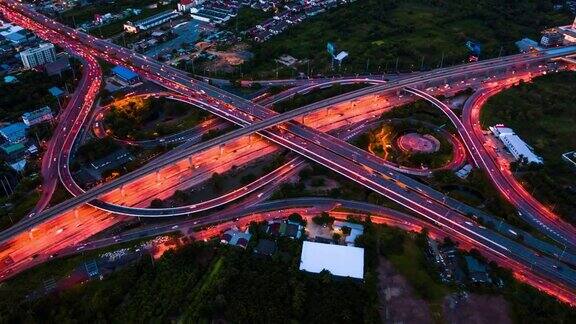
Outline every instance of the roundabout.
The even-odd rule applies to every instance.
[[[446,130],[438,129],[435,125],[415,119],[388,119],[381,122],[359,140],[359,146],[393,164],[397,165],[403,169],[437,170],[444,169],[455,169],[461,166],[465,159],[465,151],[460,141],[452,134]]]
[[[396,141],[396,145],[403,151],[407,153],[411,153],[430,154],[436,152],[440,149],[441,143],[434,136],[427,134],[423,135],[418,133],[408,133],[399,137]]]

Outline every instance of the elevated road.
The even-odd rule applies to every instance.
[[[352,179],[373,190],[382,194],[427,218],[461,235],[466,235],[470,241],[480,246],[485,253],[496,254],[507,260],[513,255],[517,260],[526,263],[531,263],[539,272],[555,278],[561,282],[572,284],[571,274],[567,272],[560,272],[551,270],[552,266],[545,262],[538,261],[533,263],[533,255],[526,255],[519,252],[514,252],[500,243],[511,244],[500,237],[491,238],[484,235],[481,230],[465,226],[458,222],[461,216],[457,215],[441,206],[425,199],[420,195],[411,194],[390,184],[390,180],[369,172],[355,161],[356,156],[347,154],[351,151],[340,143],[336,146],[330,146],[330,138],[320,134],[308,134],[304,137],[296,138],[309,131],[305,128],[295,129],[298,125],[289,124],[285,128],[291,134],[284,134],[279,130],[280,134],[267,130],[267,126],[262,126],[264,130],[259,130],[262,135],[309,158],[326,166],[339,173]],[[218,98],[214,104],[218,104],[216,111],[217,115],[227,119],[239,118],[238,122],[244,124],[258,118],[262,119],[271,117],[260,107],[250,104],[205,85],[194,82],[191,86],[196,88],[205,100],[209,101]],[[176,81],[177,74],[167,73],[160,76],[161,72],[169,72],[169,68],[163,71],[164,66],[159,66],[160,70],[156,75],[165,86],[192,95],[183,83],[184,79]],[[536,57],[526,57],[522,64],[545,62],[547,55],[564,55],[557,50],[554,54],[549,53]],[[503,58],[498,64],[494,64],[480,68],[487,60],[476,66],[481,73],[497,68],[505,67]],[[465,78],[473,71],[466,69],[463,73]],[[248,128],[267,121],[260,121],[244,128]],[[154,62],[148,66],[142,65],[141,68],[150,69]],[[152,74],[141,71],[147,77],[151,78]],[[103,55],[108,59],[114,61],[108,54]],[[127,62],[127,58],[123,57],[119,60]],[[507,64],[516,64],[520,62],[514,61]],[[449,78],[449,74],[439,78]],[[310,143],[318,141],[317,146]],[[363,161],[366,157],[358,155]],[[10,3],[14,8],[18,4]],[[240,110],[240,116],[234,110]]]
[[[486,149],[482,135],[475,127],[479,125],[479,114],[477,110],[472,117],[471,111],[475,108],[479,110],[480,104],[485,102],[487,98],[486,93],[480,93],[471,97],[466,103],[463,113],[463,121],[451,110],[449,106],[424,91],[412,88],[406,88],[406,91],[426,100],[441,110],[453,123],[464,142],[475,164],[484,170],[500,193],[520,211],[520,215],[526,222],[560,243],[573,246],[576,239],[574,228],[554,215],[538,202],[518,184],[508,170],[501,166]],[[493,94],[497,91],[488,92]]]
[[[557,51],[550,55],[562,55],[567,52],[569,51],[573,51],[573,49],[566,50],[566,48],[563,52]],[[540,62],[541,58],[534,58],[534,56],[525,56],[525,55],[521,57],[527,59],[531,60],[536,59],[538,59]],[[489,65],[493,66],[494,61],[487,65]],[[496,61],[504,61],[499,59],[499,60]],[[229,116],[227,113],[226,116]],[[291,118],[293,117],[288,117]],[[300,113],[299,111],[298,113]]]

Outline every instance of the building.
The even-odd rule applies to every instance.
[[[23,142],[26,138],[26,134],[27,126],[23,123],[14,123],[0,128],[0,135],[5,138],[8,142],[13,143],[18,143]]]
[[[23,28],[19,26],[6,23],[0,21],[0,36],[1,36],[12,44],[17,45],[27,40],[26,36],[23,33],[25,32]]]
[[[154,27],[161,25],[181,15],[181,13],[175,10],[170,11],[165,11],[142,20],[133,23],[128,20],[124,25],[124,31],[132,33],[136,33],[143,30],[147,30]]]
[[[343,277],[349,277],[357,279],[363,279],[364,275],[364,249],[350,246],[336,245],[313,242],[307,241],[303,242],[300,265],[299,269],[305,271],[313,273],[319,273],[326,269],[333,275]]]
[[[19,80],[15,77],[10,75],[4,77],[4,83],[9,84],[17,82]]]
[[[49,121],[52,120],[53,116],[50,107],[46,106],[44,107],[39,109],[31,112],[27,112],[22,115],[22,119],[24,123],[28,126],[30,126],[41,123],[45,121]]]
[[[177,6],[178,11],[183,12],[189,12],[191,8],[195,5],[195,1],[193,0],[180,0],[180,1]]]
[[[266,239],[260,239],[256,247],[254,249],[254,253],[265,256],[272,256],[276,251],[276,244],[274,241]]]
[[[116,79],[122,83],[126,84],[131,85],[138,83],[140,80],[139,76],[136,73],[129,69],[125,67],[121,66],[114,66],[116,67],[112,68],[112,73],[115,75]]]
[[[339,221],[334,221],[333,225],[334,231],[339,231],[343,234],[344,238],[346,244],[350,246],[354,246],[356,238],[363,235],[364,228],[363,225],[355,223]]]
[[[196,20],[209,23],[220,24],[229,20],[231,15],[225,13],[219,12],[211,9],[201,8],[191,8],[191,17]]]
[[[282,236],[298,239],[301,237],[302,229],[303,227],[299,224],[288,221],[284,221],[278,222],[274,221],[269,223],[266,229],[266,232],[277,237]]]
[[[57,87],[52,87],[48,89],[49,93],[56,98],[58,98],[64,95],[65,94],[63,90]]]
[[[21,157],[24,152],[26,151],[26,147],[21,143],[5,143],[1,145],[0,146],[0,151],[4,157],[8,160],[13,160]]]
[[[564,26],[558,28],[559,32],[563,34],[564,36],[564,41],[568,43],[576,43],[576,17],[572,25]]]
[[[475,258],[471,256],[465,256],[464,258],[467,266],[469,279],[474,283],[491,283],[491,279],[488,273],[487,266],[481,263]]]
[[[541,37],[540,44],[545,47],[550,47],[561,46],[563,43],[564,39],[564,35],[557,29],[550,29],[543,32]]]
[[[526,159],[528,163],[536,163],[540,164],[543,163],[542,158],[536,155],[533,151],[531,147],[523,141],[520,137],[516,135],[512,129],[504,127],[500,125],[494,126],[489,128],[495,136],[505,145],[509,152],[513,155],[516,160],[520,160],[522,157]]]
[[[520,52],[522,53],[531,52],[537,50],[539,50],[538,42],[528,38],[525,38],[521,40],[516,42],[515,44]]]
[[[56,59],[56,54],[54,45],[50,43],[43,43],[37,47],[28,49],[20,52],[20,56],[23,64],[25,68],[31,68],[42,65],[46,63],[54,62]]]
[[[44,67],[45,71],[48,76],[59,75],[63,72],[71,68],[70,63],[70,62],[67,56],[63,56],[52,62],[48,63],[44,65]]]
[[[469,175],[472,170],[472,166],[470,164],[466,164],[466,165],[456,172],[456,174],[459,178],[464,179]]]
[[[236,246],[242,247],[242,248],[246,249],[252,235],[249,233],[232,229],[227,231],[222,235],[221,239],[221,243]]]

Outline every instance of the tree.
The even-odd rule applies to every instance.
[[[173,196],[174,200],[179,204],[185,204],[187,203],[189,199],[189,195],[187,192],[180,190],[176,190]]]
[[[162,200],[158,198],[156,198],[152,200],[150,204],[150,208],[163,208],[164,206],[164,204]]]
[[[350,235],[351,231],[351,228],[347,226],[343,226],[341,229],[343,234],[346,235]]]
[[[215,172],[212,176],[210,181],[211,181],[213,189],[215,192],[219,192],[223,190],[224,182],[224,176],[220,175],[220,174]]]
[[[330,216],[327,212],[322,212],[320,215],[316,216],[312,219],[315,224],[322,226],[326,226],[333,223],[334,222],[334,218]]]
[[[289,221],[301,224],[305,224],[306,222],[300,214],[296,213],[293,213],[289,215],[288,219]]]

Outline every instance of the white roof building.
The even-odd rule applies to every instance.
[[[522,157],[526,158],[529,163],[536,163],[540,164],[543,163],[543,159],[535,154],[530,146],[523,141],[518,135],[516,135],[512,129],[497,125],[498,126],[490,127],[490,129],[495,136],[498,137],[514,157],[514,158],[518,160]]]
[[[364,275],[364,249],[356,247],[348,246],[327,244],[314,242],[304,241],[303,244],[300,265],[299,269],[305,271],[313,273],[319,273],[325,270],[329,271],[332,275],[344,277],[349,277],[359,279],[363,279]]]
[[[340,221],[334,221],[333,227],[336,229],[342,230],[342,227],[346,227],[350,228],[350,234],[345,236],[345,241],[348,246],[354,246],[356,238],[362,235],[363,235],[364,229],[363,225],[355,223],[346,222]]]

